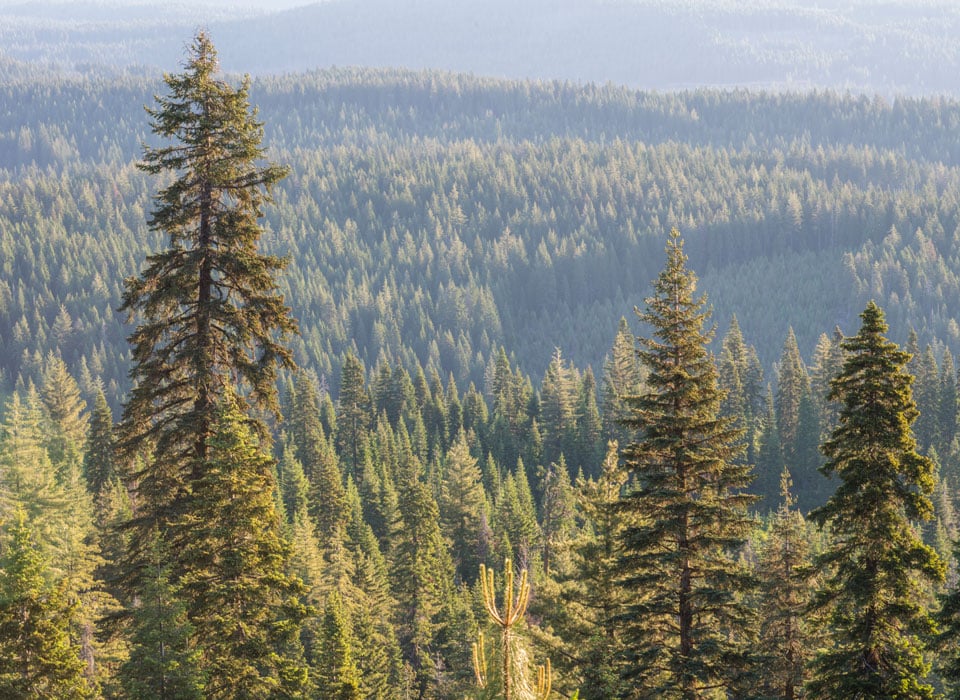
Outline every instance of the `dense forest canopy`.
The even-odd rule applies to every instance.
[[[958,349],[960,330],[947,310],[960,301],[956,245],[960,104],[947,100],[886,100],[828,93],[771,95],[742,92],[640,93],[621,88],[499,81],[446,74],[350,69],[256,80],[250,90],[266,123],[265,143],[272,158],[291,164],[292,174],[278,188],[263,245],[292,259],[281,282],[303,330],[294,347],[299,361],[336,384],[344,353],[352,348],[370,369],[382,360],[424,366],[479,385],[496,347],[506,347],[526,373],[541,377],[555,346],[578,365],[599,371],[618,323],[647,293],[665,228],[681,228],[722,330],[734,314],[768,368],[792,326],[804,355],[811,353],[820,333],[853,323],[857,306],[874,297],[886,305],[894,338],[903,342],[914,327],[922,344]],[[60,79],[50,77],[4,84],[3,103],[21,106],[0,115],[1,196],[0,369],[4,390],[36,374],[41,357],[56,348],[76,374],[103,380],[114,407],[126,386],[125,332],[117,313],[120,283],[155,242],[144,227],[150,186],[134,168],[145,134],[142,109],[159,86],[139,79]]]
[[[67,71],[4,59],[1,75],[0,184],[0,696],[439,699],[797,697],[957,697],[958,535],[960,289],[960,103],[949,99],[888,99],[830,92],[641,92],[622,87],[482,78],[433,70],[336,69],[244,80],[221,73],[209,34],[199,31],[180,73]]]

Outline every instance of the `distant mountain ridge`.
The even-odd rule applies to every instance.
[[[208,25],[217,41],[225,69],[256,74],[300,71],[331,66],[430,68],[507,78],[559,79],[665,90],[705,86],[800,90],[816,87],[884,94],[960,94],[956,77],[960,72],[960,6],[945,2],[869,2],[862,0],[811,4],[797,0],[670,2],[659,0],[458,0],[332,0],[284,10],[231,11],[224,5],[138,5],[110,11],[111,4],[37,2],[20,5],[0,5],[0,45],[10,58],[42,61],[71,69],[95,66],[168,68],[178,62],[185,41],[198,25]]]

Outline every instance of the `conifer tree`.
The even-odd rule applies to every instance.
[[[275,509],[272,458],[264,452],[241,410],[240,399],[225,395],[209,441],[204,476],[193,485],[191,508],[183,517],[183,527],[191,533],[191,539],[183,544],[180,590],[201,656],[201,670],[206,675],[205,698],[245,698],[300,697],[309,688],[299,640],[299,627],[307,612],[299,602],[304,592],[301,580],[288,574],[290,550],[281,535],[279,517]]]
[[[941,384],[940,373],[932,347],[928,344],[923,352],[917,365],[917,371],[913,387],[913,395],[919,414],[913,426],[913,431],[917,442],[918,448],[923,454],[927,454],[931,446],[939,444],[939,427],[940,393]]]
[[[393,539],[391,581],[398,604],[399,617],[397,630],[405,660],[413,669],[416,691],[422,698],[433,693],[439,674],[437,651],[437,639],[443,614],[453,592],[453,566],[439,527],[439,509],[431,491],[420,479],[422,468],[407,446],[401,458],[399,496],[401,527]]]
[[[46,360],[44,369],[41,393],[47,419],[46,446],[52,462],[59,471],[69,462],[80,462],[88,428],[87,407],[80,394],[80,389],[76,381],[69,373],[62,359],[51,355]]]
[[[617,508],[628,476],[618,460],[618,443],[610,442],[601,473],[596,480],[577,480],[577,505],[590,526],[580,530],[571,545],[572,567],[568,575],[560,578],[559,600],[548,606],[549,614],[546,620],[557,632],[561,646],[560,654],[552,654],[575,660],[575,669],[580,678],[574,686],[579,688],[585,698],[612,698],[624,696],[628,687],[620,677],[620,666],[623,660],[622,634],[617,619],[623,609],[625,593],[618,583],[623,530],[626,522]]]
[[[159,537],[155,539],[141,596],[131,614],[133,631],[131,652],[120,673],[123,688],[126,695],[133,698],[155,698],[159,700],[201,700],[203,696],[203,675],[200,670],[200,650],[189,643],[194,629],[187,619],[186,608],[170,578],[170,565],[163,563],[169,558],[161,553],[162,546]]]
[[[940,369],[939,405],[938,410],[938,448],[942,454],[946,454],[957,433],[958,407],[958,393],[956,369],[952,353],[945,349]]]
[[[602,409],[604,434],[611,438],[615,437],[625,445],[628,432],[622,423],[630,414],[625,399],[638,393],[641,385],[642,370],[635,353],[635,342],[626,319],[621,317],[611,350],[605,362],[602,380]]]
[[[473,660],[477,684],[481,689],[493,691],[491,696],[508,700],[526,699],[537,700],[547,700],[551,687],[551,672],[549,659],[538,671],[536,682],[531,682],[527,652],[517,629],[526,614],[530,593],[527,570],[522,570],[519,582],[515,581],[512,563],[507,558],[504,569],[504,589],[502,603],[497,603],[493,572],[481,564],[480,579],[483,604],[497,632],[497,653],[496,668],[492,670],[487,660],[486,646],[483,634],[473,646]]]
[[[939,627],[935,642],[940,652],[938,670],[941,678],[945,681],[949,691],[947,697],[953,699],[960,698],[960,588],[955,580],[950,590],[940,596],[940,606],[935,617]],[[956,560],[960,562],[960,540],[953,540],[953,555]]]
[[[825,505],[810,514],[820,527],[829,526],[832,536],[828,549],[815,560],[825,579],[816,601],[829,614],[831,644],[816,657],[809,689],[811,697],[933,698],[936,693],[925,679],[929,669],[923,639],[935,629],[922,597],[921,581],[936,582],[944,578],[944,565],[933,549],[920,540],[913,523],[930,519],[933,509],[929,496],[934,486],[933,461],[920,455],[910,428],[918,413],[911,395],[912,377],[903,370],[910,356],[884,337],[887,327],[880,307],[871,301],[861,315],[862,325],[857,335],[842,342],[847,355],[841,373],[832,381],[830,399],[842,402],[839,424],[822,448],[827,460],[821,471],[839,478],[837,489]]]
[[[341,377],[339,398],[336,412],[337,430],[335,442],[345,473],[355,475],[361,460],[363,439],[369,428],[370,419],[369,412],[370,399],[365,386],[364,368],[361,360],[352,353],[348,353],[344,361]]]
[[[751,575],[737,561],[736,551],[754,525],[746,510],[753,498],[743,492],[750,482],[749,468],[733,460],[742,451],[741,432],[719,414],[721,398],[714,361],[706,349],[712,333],[703,327],[708,315],[702,298],[695,298],[696,276],[687,268],[678,231],[672,230],[667,247],[667,264],[654,284],[654,293],[638,316],[653,329],[653,338],[640,338],[639,358],[649,370],[647,392],[629,401],[633,415],[626,424],[636,432],[636,441],[623,450],[623,460],[634,482],[620,506],[628,522],[624,535],[623,584],[629,597],[623,619],[627,657],[626,675],[635,688],[627,697],[702,699],[741,682],[746,652],[736,631],[745,628],[749,613],[739,595],[755,586]]]
[[[441,486],[440,515],[444,533],[450,540],[450,550],[455,568],[457,581],[472,582],[481,562],[479,550],[485,501],[480,469],[475,458],[471,455],[465,437],[461,431],[448,451],[445,460],[445,477]]]
[[[84,676],[84,667],[77,646],[70,641],[69,630],[77,607],[64,598],[62,587],[50,585],[42,547],[35,539],[22,509],[17,509],[8,535],[9,539],[0,563],[0,697],[28,700],[51,698],[93,698],[94,693]]]
[[[271,186],[285,175],[285,168],[257,163],[263,157],[262,126],[248,108],[249,79],[236,88],[219,79],[217,54],[208,34],[200,31],[193,40],[183,72],[165,76],[169,94],[157,98],[157,107],[149,110],[154,134],[174,143],[146,149],[141,169],[152,175],[173,177],[157,196],[148,226],[167,237],[167,249],[149,255],[141,275],[127,280],[121,309],[140,319],[131,337],[134,387],[125,406],[121,425],[121,444],[129,454],[151,451],[142,471],[133,475],[137,490],[130,575],[135,580],[154,531],[170,538],[169,554],[177,559],[189,534],[176,523],[188,505],[193,484],[205,477],[209,441],[224,392],[238,384],[242,412],[277,411],[276,380],[278,368],[292,366],[291,352],[283,343],[296,329],[272,276],[285,262],[257,250],[262,231],[259,220]],[[172,575],[177,578],[181,568],[175,565]]]
[[[317,685],[323,697],[332,700],[358,700],[362,699],[360,673],[355,658],[356,651],[351,624],[344,611],[342,600],[337,592],[331,592],[327,599],[321,623],[320,655],[317,661],[318,673]]]
[[[599,474],[604,453],[604,445],[602,441],[602,421],[597,403],[597,386],[592,370],[589,366],[583,373],[578,395],[577,414],[577,442],[576,449],[568,458],[568,463],[574,474],[580,471],[590,475]]]
[[[90,492],[97,498],[117,475],[113,416],[102,389],[98,389],[94,402],[83,460],[83,472]]]
[[[812,585],[807,571],[812,561],[806,522],[798,510],[792,493],[789,473],[785,468],[781,477],[781,504],[770,522],[769,537],[760,553],[758,568],[760,583],[759,609],[760,613],[760,646],[763,656],[761,674],[762,686],[768,695],[786,700],[802,697],[805,670],[812,653],[813,643],[811,625],[808,619],[808,609],[812,591]]]
[[[791,463],[797,451],[797,439],[800,416],[800,404],[803,396],[809,389],[809,378],[799,351],[794,331],[790,327],[780,359],[779,370],[775,403],[779,434],[785,459]]]

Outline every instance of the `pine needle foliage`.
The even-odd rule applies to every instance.
[[[747,629],[750,615],[740,595],[756,586],[752,575],[738,562],[737,553],[754,524],[746,509],[754,498],[744,492],[751,480],[750,467],[735,459],[743,452],[740,429],[720,413],[723,392],[719,388],[715,364],[707,349],[713,332],[703,327],[709,317],[703,297],[695,297],[696,277],[687,267],[679,231],[671,231],[667,247],[667,261],[639,318],[652,329],[653,338],[639,337],[638,357],[648,372],[646,393],[627,399],[632,414],[623,422],[638,437],[623,450],[622,457],[633,483],[619,506],[628,525],[624,532],[622,566],[627,603],[622,618],[626,651],[625,675],[629,682],[626,698],[712,698],[741,683],[747,669],[745,644],[737,631]]]
[[[154,528],[176,539],[177,533],[167,527],[184,508],[192,483],[204,477],[208,440],[215,424],[218,403],[227,388],[238,386],[244,412],[278,409],[275,382],[279,368],[292,366],[291,352],[282,342],[297,330],[272,277],[286,261],[259,252],[258,243],[263,231],[259,221],[271,187],[287,173],[283,167],[257,164],[263,158],[262,127],[248,105],[249,79],[236,88],[218,78],[217,53],[208,35],[202,31],[195,36],[183,72],[164,77],[169,94],[157,97],[157,107],[149,110],[153,133],[173,144],[146,148],[141,170],[173,180],[158,193],[148,226],[167,238],[167,248],[149,256],[141,275],[126,280],[121,310],[140,320],[131,337],[134,388],[125,406],[121,427],[121,446],[129,453],[142,453],[149,447],[153,455],[136,476],[138,533],[133,545],[146,552]],[[176,553],[178,542],[173,541],[169,551]]]
[[[841,373],[832,381],[829,399],[841,402],[839,424],[821,448],[828,460],[820,471],[840,479],[836,490],[827,503],[810,514],[819,526],[829,526],[832,536],[831,545],[814,562],[825,578],[815,603],[829,612],[831,645],[816,657],[808,693],[812,698],[863,697],[907,699],[936,697],[933,686],[924,680],[929,670],[924,639],[934,631],[934,624],[925,606],[921,584],[943,581],[946,566],[933,549],[922,542],[914,524],[932,518],[933,462],[919,453],[910,427],[918,415],[911,391],[912,377],[904,370],[910,356],[885,337],[887,326],[881,309],[871,301],[862,314],[860,332],[841,343],[846,355]]]

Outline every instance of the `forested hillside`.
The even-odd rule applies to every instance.
[[[777,96],[737,93],[644,94],[619,89],[501,82],[431,73],[344,71],[259,81],[252,93],[266,122],[269,154],[294,170],[277,191],[265,244],[270,251],[291,256],[292,266],[281,281],[303,330],[296,347],[298,360],[336,384],[345,351],[352,347],[369,368],[383,360],[427,367],[479,385],[496,347],[505,347],[527,373],[541,377],[555,346],[580,367],[599,369],[619,322],[647,294],[665,229],[681,228],[722,330],[734,313],[768,369],[792,326],[805,357],[823,332],[851,326],[857,308],[873,297],[885,304],[897,341],[916,328],[921,345],[958,349],[960,332],[947,310],[959,303],[956,242],[960,104],[947,101],[884,101],[824,94]],[[0,118],[3,276],[0,291],[0,366],[6,391],[23,375],[34,376],[40,358],[57,349],[77,376],[102,378],[114,407],[125,388],[124,331],[117,309],[121,282],[154,243],[144,228],[151,188],[134,167],[144,135],[142,107],[157,87],[137,82],[45,80],[5,86],[3,102],[22,106]]]
[[[952,39],[960,29],[960,11],[949,0],[830,0],[814,3],[804,0],[463,0],[281,0],[254,2],[207,0],[194,3],[104,0],[1,0],[0,5],[0,54],[15,60],[42,63],[83,74],[102,71],[143,73],[171,67],[179,58],[185,35],[204,25],[215,33],[225,69],[260,74],[306,71],[318,66],[400,66],[512,78],[622,84],[645,89],[672,90],[703,86],[783,90],[831,89],[884,94],[959,94],[955,77],[960,67],[960,52]]]
[[[214,50],[201,32],[184,73],[159,81],[31,75],[0,83],[0,155],[0,694],[35,687],[66,697],[239,697],[494,698],[512,682],[518,698],[705,697],[719,686],[735,697],[847,696],[891,697],[903,683],[930,698],[956,678],[956,489],[960,479],[956,309],[960,307],[960,102],[809,93],[776,95],[747,92],[639,93],[622,88],[492,80],[434,72],[338,70],[243,81],[214,79]],[[17,609],[43,623],[33,646],[17,645]],[[854,658],[883,659],[887,675],[836,673]]]

